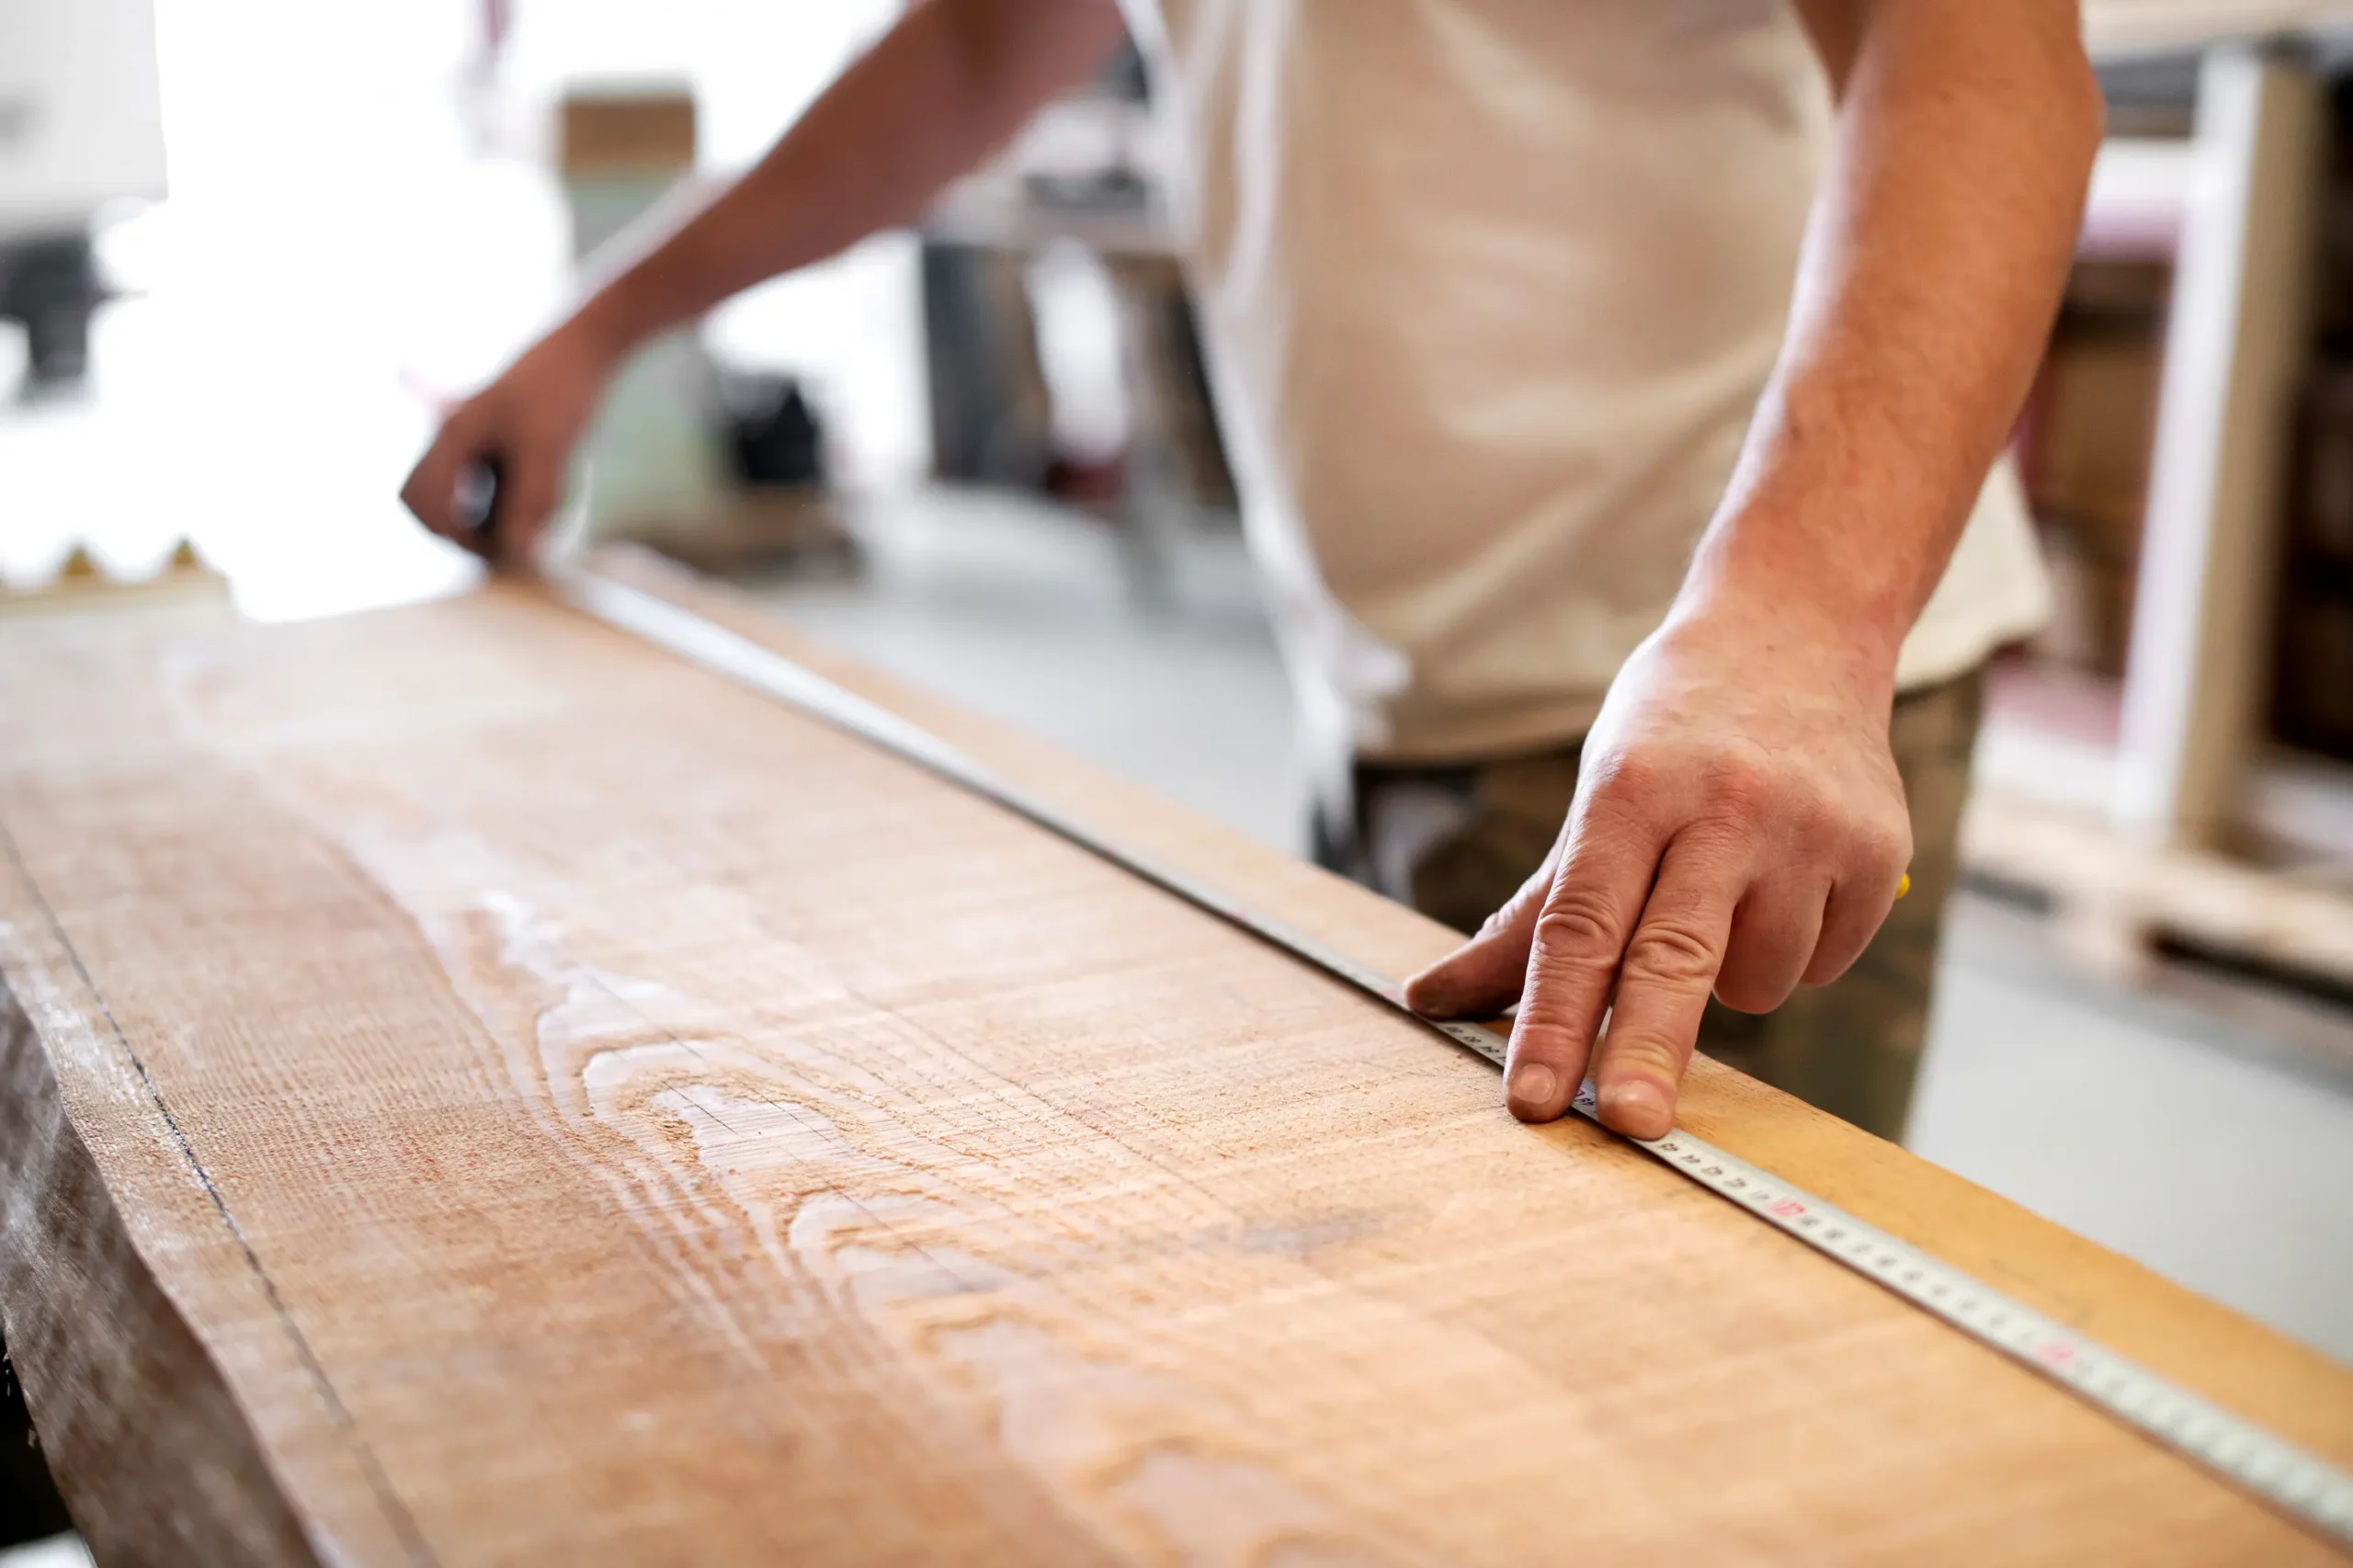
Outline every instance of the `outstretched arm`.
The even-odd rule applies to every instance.
[[[524,556],[561,491],[563,466],[607,379],[630,350],[657,331],[694,318],[741,289],[830,256],[876,232],[917,218],[940,189],[1011,136],[1040,106],[1097,68],[1123,34],[1115,0],[925,0],[835,81],[754,168],[658,238],[585,298],[573,315],[529,350],[495,381],[453,412],[402,490],[404,504],[434,531],[461,540],[454,491],[464,469],[494,456],[502,465],[502,549]]]
[[[1769,1011],[1800,983],[1826,983],[1850,965],[1885,918],[1910,852],[1907,815],[1887,737],[1898,649],[1939,577],[2029,383],[2068,267],[2102,115],[2072,0],[1798,0],[1840,97],[1836,147],[1808,228],[1788,333],[1735,471],[1667,619],[1619,675],[1586,744],[1579,791],[1549,862],[1468,944],[1410,983],[1411,1004],[1432,1015],[1484,1016],[1519,999],[1506,1087],[1510,1109],[1529,1121],[1557,1118],[1590,1069],[1604,1122],[1635,1137],[1665,1134],[1710,992],[1738,1010]]]

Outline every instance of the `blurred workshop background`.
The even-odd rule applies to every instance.
[[[2353,1360],[2353,6],[2255,0],[2092,0],[2087,19],[2110,110],[2075,272],[2015,444],[2059,591],[2054,622],[2001,661],[1964,839],[1969,885],[1952,921],[1912,1145],[1924,1154],[2337,1357]],[[424,0],[324,6],[290,0],[0,0],[0,615],[223,595],[254,618],[304,617],[461,590],[477,567],[411,524],[394,493],[444,404],[487,377],[563,307],[583,259],[673,187],[745,166],[898,7],[892,0],[748,5],[740,0]],[[636,362],[600,415],[574,527],[637,540],[735,579],[813,635],[1135,778],[1274,844],[1302,849],[1307,820],[1289,694],[1256,596],[1159,181],[1161,145],[1142,71],[1130,59],[1054,110],[920,225],[743,297]]]

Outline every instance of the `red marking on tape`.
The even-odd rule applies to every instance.
[[[1785,1199],[1768,1206],[1768,1211],[1780,1218],[1793,1218],[1805,1212],[1805,1205],[1795,1200]]]

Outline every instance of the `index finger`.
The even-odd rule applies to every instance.
[[[1578,802],[1573,827],[1536,926],[1506,1064],[1506,1103],[1513,1115],[1528,1122],[1550,1121],[1563,1113],[1581,1082],[1626,949],[1656,870],[1661,839],[1657,830],[1634,812],[1604,797]]]
[[[1748,880],[1748,863],[1734,845],[1686,835],[1670,845],[1661,862],[1658,877],[1625,950],[1608,1025],[1595,1074],[1597,1111],[1603,1124],[1631,1138],[1658,1138],[1671,1131],[1676,1097],[1726,952],[1732,925]]]

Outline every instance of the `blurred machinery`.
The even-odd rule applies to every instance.
[[[1154,134],[1140,59],[1129,49],[1090,86],[1049,108],[1002,157],[953,188],[924,220],[922,280],[934,475],[944,480],[1033,489],[1099,514],[1116,528],[1137,586],[1149,597],[1163,585],[1162,544],[1198,517],[1232,519],[1234,500],[1180,267],[1177,241],[1154,176]],[[714,363],[698,334],[685,329],[648,344],[617,377],[585,443],[580,489],[590,537],[634,539],[707,570],[851,565],[857,556],[828,491],[823,406],[790,376],[735,374]],[[561,104],[558,144],[576,259],[586,270],[649,211],[691,189],[697,153],[697,104],[683,84],[578,84]]]
[[[1164,587],[1162,548],[1171,532],[1206,520],[1231,525],[1237,505],[1182,265],[1182,245],[1159,175],[1158,135],[1141,58],[1131,44],[1087,87],[1048,108],[1003,155],[951,188],[924,220],[923,284],[934,472],[938,479],[1031,488],[1106,516],[1119,530],[1136,586],[1148,597]]]
[[[705,570],[724,571],[771,565],[839,568],[855,562],[855,550],[825,488],[823,426],[801,388],[787,377],[722,374],[693,329],[687,327],[650,342],[617,374],[584,446],[585,526],[590,538],[635,540]],[[658,85],[578,86],[560,108],[560,161],[576,260],[585,269],[642,218],[692,181],[697,148],[697,107],[688,87]]]
[[[89,236],[94,220],[111,202],[163,196],[165,178],[151,0],[0,0],[0,317],[19,323],[28,339],[28,391],[77,381],[85,370],[90,317],[104,297],[92,260]]]

